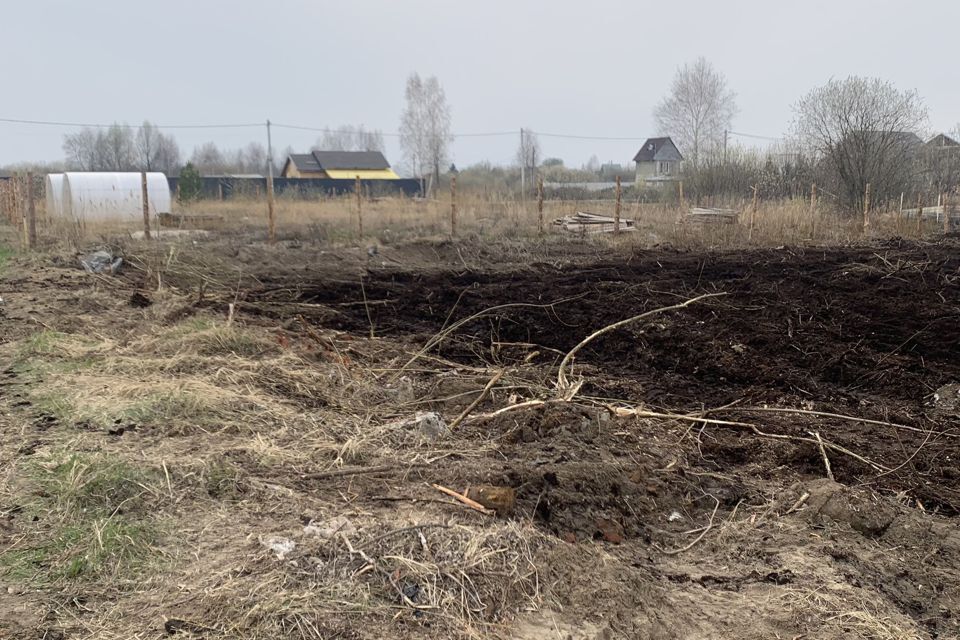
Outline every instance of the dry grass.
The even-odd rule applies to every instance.
[[[618,242],[641,247],[668,245],[684,248],[715,248],[793,244],[847,244],[871,237],[916,236],[942,232],[937,225],[929,221],[918,231],[915,221],[901,220],[895,212],[871,212],[869,229],[864,234],[861,216],[842,215],[823,204],[812,210],[808,199],[761,202],[753,214],[749,200],[730,205],[740,213],[739,224],[715,225],[680,222],[681,210],[677,205],[624,202],[622,216],[636,220],[637,232],[626,234]],[[450,197],[442,193],[432,200],[389,197],[365,200],[362,205],[364,235],[367,241],[391,242],[450,236]],[[278,236],[282,239],[314,242],[336,246],[360,241],[356,200],[352,196],[309,200],[281,198],[276,202]],[[522,202],[494,194],[464,193],[458,199],[457,234],[485,239],[536,239],[538,214],[535,201]],[[223,233],[250,232],[265,237],[267,208],[263,199],[238,198],[222,201],[204,201],[176,206],[179,214],[205,217],[196,227]],[[82,225],[40,218],[40,234],[77,247],[91,240],[106,240],[142,231],[141,221],[101,221]],[[543,207],[547,235],[562,234],[550,223],[553,219],[582,211],[613,215],[614,202],[610,200],[546,200]]]

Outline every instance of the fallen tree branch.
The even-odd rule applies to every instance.
[[[323,479],[356,475],[371,474],[397,470],[402,469],[404,470],[426,466],[422,464],[413,464],[409,465],[383,465],[367,467],[340,469],[331,471],[300,474],[298,478],[312,480]]]
[[[648,411],[641,409],[622,407],[607,407],[615,416],[626,417],[631,416],[677,420],[725,426],[733,426],[748,429],[757,435],[768,438],[788,441],[803,442],[819,446],[818,441],[813,438],[772,433],[762,431],[755,425],[743,422],[719,420],[704,418],[698,415],[670,414]],[[880,472],[889,471],[886,467],[839,445],[821,439],[823,446],[848,456]]]
[[[489,413],[474,416],[471,420],[482,420],[492,418],[511,411],[542,405],[547,403],[547,401],[538,399],[535,399],[510,405]]]
[[[827,476],[831,481],[835,481],[835,479],[823,440],[818,432],[807,432],[815,437],[823,460]]]
[[[452,497],[462,503],[466,506],[487,515],[495,515],[496,511],[488,509],[479,503],[455,491],[437,484],[430,485],[435,489],[443,493]]]
[[[442,330],[434,336],[415,354],[394,373],[394,379],[399,378],[409,366],[431,349],[439,344],[451,334],[464,325],[487,314],[505,309],[516,308],[551,309],[556,305],[584,296],[577,296],[546,304],[520,303],[508,303],[487,308],[456,322]]]
[[[556,386],[560,390],[566,391],[570,385],[566,377],[566,370],[576,353],[596,338],[604,334],[651,316],[669,311],[681,309],[704,299],[726,295],[726,293],[712,293],[695,297],[679,304],[655,309],[617,322],[597,330],[585,338],[565,355],[559,366]]]
[[[926,434],[928,430],[907,425],[835,413],[791,408],[769,407],[749,407],[737,406],[735,407],[722,407],[704,410],[703,414],[717,413],[731,411],[738,411],[756,413],[776,413],[808,415],[833,418],[882,426],[887,426],[903,430]],[[938,435],[949,437],[960,438],[960,434],[939,431]]]
[[[490,391],[502,377],[506,373],[506,369],[501,369],[490,380],[483,389],[478,397],[469,405],[465,408],[461,414],[450,423],[448,428],[451,431],[459,425],[488,395]]]

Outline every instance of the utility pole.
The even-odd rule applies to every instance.
[[[276,240],[274,197],[272,141],[271,132],[271,123],[268,118],[266,122],[268,145],[268,165],[267,188],[268,212],[268,240],[270,244],[274,244]]]
[[[729,131],[725,129],[724,132],[723,155],[723,161],[725,166],[727,160],[727,151],[728,135]]]
[[[524,130],[521,126],[520,133],[520,155],[521,163],[520,161],[521,181],[521,201],[523,201],[525,197],[525,171],[526,155],[524,145]]]

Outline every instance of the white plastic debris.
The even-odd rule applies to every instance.
[[[296,543],[288,538],[270,537],[265,540],[261,540],[261,544],[274,552],[278,560],[284,560],[288,554],[294,551]]]
[[[449,427],[441,415],[435,412],[418,412],[414,417],[398,421],[393,426],[417,431],[424,437],[430,440],[435,440],[445,435],[449,432]]]
[[[319,537],[325,539],[331,539],[338,534],[350,536],[356,532],[356,528],[348,518],[341,516],[337,516],[324,521],[319,522],[312,520],[304,527],[304,534]]]
[[[114,258],[112,254],[106,251],[97,251],[79,258],[80,263],[84,270],[90,273],[108,273],[113,274],[117,272],[123,263],[123,259],[119,257]]]
[[[684,519],[681,513],[675,510],[669,514],[668,519],[667,517],[668,522],[673,522]]]

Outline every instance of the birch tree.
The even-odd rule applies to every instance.
[[[400,140],[405,159],[418,177],[422,178],[427,171],[432,172],[434,186],[439,182],[440,167],[446,164],[449,158],[449,148],[453,138],[451,131],[451,115],[443,87],[435,76],[423,79],[415,72],[408,79],[405,94],[405,106],[401,117]]]
[[[670,136],[695,167],[702,156],[715,152],[722,148],[725,131],[731,128],[732,121],[738,110],[736,104],[736,94],[728,88],[726,78],[701,56],[692,64],[686,64],[678,69],[672,83],[670,93],[654,109],[655,121],[660,134]]]

